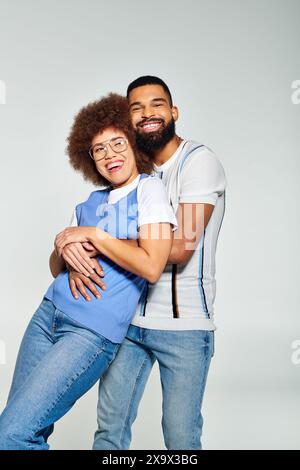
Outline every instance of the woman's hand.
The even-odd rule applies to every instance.
[[[95,248],[90,242],[86,242],[82,243],[82,246],[86,251],[89,257],[92,258],[96,257],[99,253]]]
[[[89,248],[89,250],[85,247],[85,243],[82,244],[78,242],[73,242],[68,244],[63,248],[62,253],[62,257],[68,266],[77,271],[85,275],[85,276],[89,276],[95,272],[99,275],[103,275],[103,270],[101,266],[95,257],[93,260],[93,254],[96,250],[91,251]],[[94,255],[96,257],[97,252]]]
[[[62,252],[65,246],[70,243],[77,242],[83,243],[84,242],[89,242],[92,236],[95,235],[96,227],[84,227],[78,226],[80,227],[67,227],[55,237],[55,242],[54,242],[56,253],[57,251],[58,256],[62,256]]]

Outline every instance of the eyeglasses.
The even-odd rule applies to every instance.
[[[127,149],[128,143],[127,139],[122,137],[116,137],[100,144],[96,144],[89,149],[89,154],[91,158],[95,161],[98,161],[103,159],[106,157],[108,149],[108,145],[110,146],[111,150],[117,153],[121,153]]]

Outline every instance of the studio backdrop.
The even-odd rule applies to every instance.
[[[68,225],[74,205],[84,200],[94,188],[71,169],[65,151],[66,139],[74,116],[82,106],[112,91],[124,94],[128,83],[142,74],[158,75],[168,84],[180,113],[176,131],[180,136],[200,141],[216,152],[226,170],[227,180],[226,211],[217,249],[217,279],[215,353],[209,374],[203,409],[204,416],[203,447],[207,449],[299,449],[300,391],[299,249],[300,229],[299,215],[300,123],[300,0],[154,0],[150,2],[89,0],[0,0],[0,99],[1,213],[0,275],[1,295],[0,336],[0,405],[2,410],[5,404],[20,341],[26,326],[51,280],[48,262],[55,235]],[[50,442],[53,449],[90,449],[96,427],[97,388],[93,387],[57,425]],[[158,370],[155,365],[146,389],[133,430],[133,449],[162,449],[161,414],[161,395]]]

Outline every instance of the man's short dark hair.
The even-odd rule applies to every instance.
[[[139,77],[130,83],[127,89],[127,98],[128,98],[131,91],[136,88],[141,86],[150,85],[158,85],[162,86],[168,97],[169,98],[170,106],[173,106],[173,102],[171,93],[168,87],[164,81],[158,77],[154,76],[146,75],[147,76],[143,76]]]

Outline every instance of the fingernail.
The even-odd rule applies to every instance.
[[[101,276],[104,276],[104,272],[102,270],[100,273]]]

